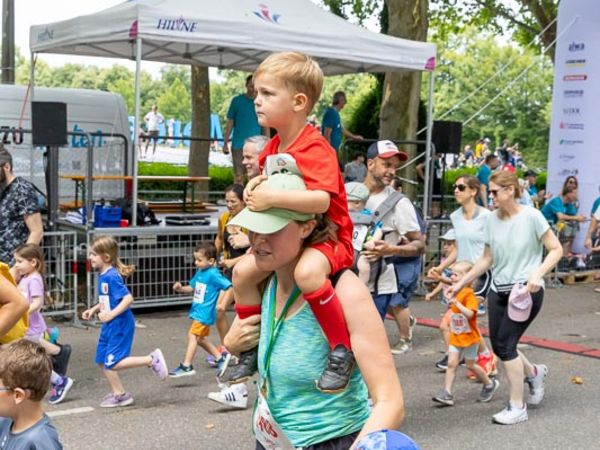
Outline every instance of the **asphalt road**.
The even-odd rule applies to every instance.
[[[527,346],[522,348],[532,361],[546,364],[550,368],[545,400],[539,408],[529,410],[529,422],[508,427],[491,424],[491,416],[502,409],[507,397],[506,382],[501,368],[499,377],[501,387],[495,399],[486,405],[475,402],[481,386],[466,379],[463,370],[459,372],[454,388],[456,407],[439,409],[430,399],[443,384],[443,374],[435,369],[434,363],[441,355],[441,343],[437,330],[419,325],[415,330],[415,344],[412,353],[394,357],[405,395],[406,419],[401,430],[411,436],[425,449],[585,449],[600,448],[600,360],[587,357]],[[121,409],[102,410],[97,406],[108,390],[108,385],[93,362],[98,329],[92,328],[85,330],[62,326],[62,340],[73,345],[70,375],[77,380],[66,402],[49,409],[66,449],[254,449],[250,427],[251,407],[245,410],[229,410],[207,399],[208,392],[217,388],[212,370],[204,363],[204,355],[199,351],[195,364],[198,373],[194,376],[161,382],[145,368],[122,372],[125,387],[134,395],[135,405]],[[600,295],[594,293],[590,284],[548,291],[541,315],[528,331],[527,335],[600,349]],[[184,352],[188,321],[185,310],[135,313],[147,328],[136,330],[134,354],[145,354],[161,346],[170,366],[178,364]],[[418,298],[413,303],[413,315],[437,320],[443,311],[439,303],[427,303]],[[393,324],[386,322],[392,344],[398,339]],[[255,386],[250,386],[250,401],[255,399]],[[573,376],[580,377],[584,384],[572,383]]]

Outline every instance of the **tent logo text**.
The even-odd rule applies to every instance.
[[[271,15],[270,11],[268,6],[264,4],[260,4],[258,5],[260,9],[259,11],[254,11],[254,14],[261,19],[268,22],[278,24],[281,16],[280,14],[275,14]]]
[[[583,51],[585,48],[585,44],[582,42],[573,42],[571,43],[570,43],[568,48],[570,52],[572,52]]]
[[[584,90],[565,90],[564,92],[564,96],[567,98],[579,98],[583,97]]]
[[[44,31],[38,34],[38,42],[43,42],[54,39],[53,38],[54,32],[54,30],[47,28]]]
[[[587,80],[587,75],[585,74],[573,74],[569,75],[566,75],[563,77],[563,81],[583,81]]]
[[[158,19],[158,23],[156,29],[168,31],[188,32],[190,33],[197,32],[198,22],[192,22],[181,17],[177,19]]]

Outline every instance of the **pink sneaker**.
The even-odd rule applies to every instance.
[[[105,408],[122,407],[130,405],[134,402],[132,395],[126,392],[120,395],[116,395],[112,393],[105,397],[99,407]]]
[[[157,348],[157,349],[150,354],[152,360],[150,368],[154,374],[162,380],[166,379],[168,375],[168,370],[167,365],[165,359],[161,350]]]

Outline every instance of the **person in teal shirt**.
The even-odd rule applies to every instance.
[[[355,140],[363,140],[363,137],[352,133],[343,127],[339,111],[344,108],[346,102],[346,96],[343,91],[339,91],[334,94],[331,106],[327,108],[323,116],[321,126],[321,133],[335,150],[338,154],[342,141],[342,137]]]
[[[229,141],[231,136],[231,148],[234,171],[234,182],[238,184],[243,184],[243,178],[244,168],[242,162],[242,151],[245,140],[249,137],[262,134],[262,129],[258,122],[254,104],[254,99],[256,95],[251,74],[246,79],[246,93],[235,96],[232,100],[227,115],[227,122],[224,134],[224,153],[229,153]]]
[[[563,190],[560,196],[556,196],[544,205],[541,210],[542,213],[549,223],[553,224],[559,221],[574,221],[581,222],[585,220],[584,216],[578,214],[574,204],[577,198],[577,188],[568,186],[563,189]]]
[[[236,318],[225,340],[226,347],[233,353],[243,352],[259,344],[259,396],[253,420],[258,450],[267,448],[308,447],[316,449],[349,449],[363,436],[372,431],[398,428],[403,418],[403,397],[384,329],[367,288],[351,271],[343,271],[337,280],[332,280],[341,299],[346,298],[349,292],[365,292],[353,305],[359,312],[360,323],[353,323],[349,316],[348,324],[358,367],[354,369],[348,388],[336,394],[323,393],[316,388],[315,381],[320,376],[320,368],[330,352],[328,344],[310,308],[304,300],[294,280],[294,271],[305,246],[318,241],[330,225],[294,211],[274,208],[259,212],[246,209],[236,216],[234,224],[250,230],[251,242],[257,265],[261,270],[273,273],[264,290],[260,316],[251,316],[244,319]],[[281,429],[275,442],[263,430]],[[368,393],[375,403],[371,412],[367,404]],[[290,174],[281,176],[297,177]]]
[[[484,164],[481,165],[478,171],[476,176],[480,183],[480,190],[478,202],[481,205],[487,208],[488,206],[488,198],[489,180],[494,170],[496,170],[500,163],[499,158],[494,154],[490,154],[485,157]]]

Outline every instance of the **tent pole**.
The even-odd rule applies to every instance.
[[[424,185],[423,212],[428,219],[430,216],[431,192],[430,187],[431,167],[432,149],[433,107],[434,77],[434,73],[432,70],[429,74],[429,91],[428,96],[427,119],[426,144],[425,157],[425,176]]]
[[[142,45],[142,39],[138,36],[136,39],[136,58],[134,104],[134,130],[133,151],[132,184],[131,221],[130,226],[137,226],[137,211],[138,189],[138,180],[137,176],[138,172],[138,150],[139,142],[140,116],[140,96]]]
[[[30,58],[30,71],[29,92],[29,96],[30,116],[31,118],[32,104],[34,100],[34,95],[35,73],[35,54],[31,51]],[[35,173],[35,169],[33,164],[30,164],[30,179],[33,180]],[[30,161],[34,161],[34,150],[33,145],[30,148]],[[19,123],[19,126],[22,126],[22,123]]]

